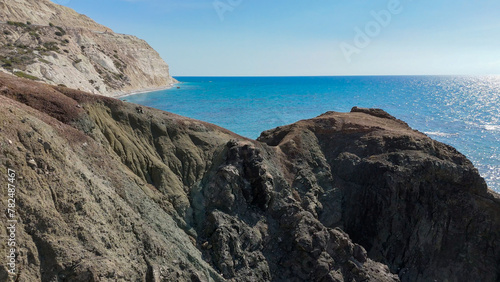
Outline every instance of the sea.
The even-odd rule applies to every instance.
[[[436,140],[453,146],[470,159],[485,179],[490,189],[500,192],[500,76],[333,76],[331,77],[176,77],[180,82],[170,89],[127,96],[123,100],[163,110],[212,123],[228,129],[240,135],[254,139],[258,137],[262,131],[314,117],[328,111],[349,112],[353,106],[383,109],[392,115],[408,123],[411,127],[424,133]]]

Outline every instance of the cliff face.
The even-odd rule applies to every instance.
[[[0,1],[0,21],[5,22],[0,24],[0,70],[35,80],[39,80],[52,85],[64,85],[68,87],[102,95],[113,96],[137,90],[152,89],[166,87],[177,81],[170,76],[168,66],[161,58],[158,53],[144,41],[133,36],[113,33],[110,29],[96,23],[89,18],[70,9],[53,3],[47,0],[38,1],[32,0]]]
[[[17,171],[18,251],[17,266],[20,281],[317,281],[420,281],[425,280],[496,281],[500,276],[500,197],[489,190],[470,162],[453,148],[432,140],[382,111],[354,109],[352,113],[327,113],[319,117],[264,132],[258,141],[248,140],[214,125],[135,105],[62,87],[53,87],[0,74],[1,172],[4,176],[8,167]],[[7,268],[2,264],[0,279],[5,281]],[[4,210],[8,201],[2,196],[0,207]]]
[[[407,124],[380,110],[371,110],[354,108],[350,114],[328,113],[314,119],[265,132],[258,139],[280,150],[293,169],[291,179],[300,180],[304,195],[312,189],[318,191],[315,200],[319,202],[318,218],[326,227],[338,226],[348,233],[353,241],[365,247],[370,258],[388,265],[393,273],[397,273],[402,281],[498,281],[500,274],[499,262],[500,256],[500,196],[486,187],[485,183],[469,160],[451,147],[433,140],[421,133],[410,129]]]

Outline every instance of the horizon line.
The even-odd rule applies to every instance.
[[[402,76],[400,77],[407,76],[467,76],[471,77],[476,76],[500,76],[500,74],[402,74],[404,75],[396,74],[361,74],[363,75],[355,74],[348,74],[344,75],[170,75],[173,77],[232,77],[365,77],[398,76]]]

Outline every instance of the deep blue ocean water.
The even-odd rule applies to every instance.
[[[348,112],[353,106],[381,108],[409,124],[413,128],[425,133],[436,140],[452,145],[472,160],[492,190],[500,191],[500,76],[357,76],[353,77],[178,77],[180,89],[176,87],[161,91],[133,95],[123,98],[125,100],[216,124],[244,136],[255,139],[265,130],[317,116],[327,111]]]

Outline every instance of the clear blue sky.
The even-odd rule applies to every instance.
[[[168,63],[174,76],[249,75],[374,75],[448,74],[500,74],[500,0],[443,0],[439,1],[423,0],[307,0],[215,0],[53,0],[88,16],[120,33],[133,34],[149,42]],[[381,15],[377,21],[373,13]],[[213,7],[216,2],[219,8]]]

